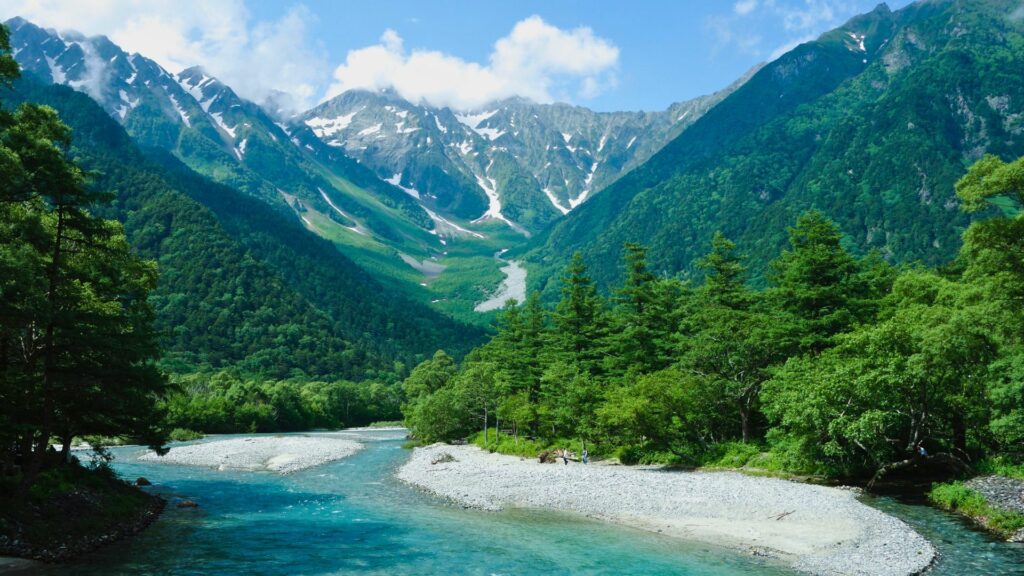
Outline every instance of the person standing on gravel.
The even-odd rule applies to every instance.
[[[584,448],[581,454],[583,464],[588,464],[589,462],[589,455],[588,450]]]
[[[562,453],[562,457],[565,465],[567,466],[569,461],[569,452],[567,449],[563,449]]]

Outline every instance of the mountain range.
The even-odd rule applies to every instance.
[[[734,240],[745,254],[756,282],[765,282],[770,260],[786,242],[786,230],[803,211],[816,207],[838,223],[851,250],[862,253],[873,250],[892,262],[941,265],[955,257],[968,219],[959,208],[953,186],[969,165],[987,152],[1009,159],[1024,155],[1024,41],[1024,21],[1019,2],[1008,0],[938,0],[914,3],[895,12],[883,4],[766,65],[651,158],[535,238],[527,253],[536,285],[554,293],[557,273],[574,251],[582,251],[599,283],[608,287],[620,277],[619,266],[623,242],[634,241],[648,245],[651,265],[662,274],[694,275],[694,261],[709,250],[711,235],[718,229]]]
[[[645,160],[746,80],[745,76],[719,93],[676,104],[661,112],[599,113],[567,104],[536,104],[520,98],[499,102],[481,111],[460,111],[407,102],[391,92],[348,91],[296,117],[285,118],[243,98],[198,65],[173,74],[142,54],[129,54],[107,38],[41,28],[19,17],[8,21],[14,55],[24,71],[45,82],[67,85],[92,97],[141,147],[164,149],[197,173],[258,199],[327,240],[391,288],[464,319],[481,321],[473,308],[494,290],[501,278],[493,253],[521,245]]]
[[[381,299],[423,306],[422,317],[459,332],[444,316],[480,324],[490,318],[473,311],[502,281],[500,252],[525,264],[530,285],[553,298],[560,270],[574,251],[581,251],[601,288],[617,283],[623,242],[638,241],[648,246],[651,267],[660,274],[696,278],[694,264],[717,229],[733,239],[746,255],[755,284],[768,281],[770,259],[785,242],[786,229],[800,213],[815,207],[839,223],[851,251],[876,251],[891,262],[941,264],[954,257],[968,219],[959,209],[952,186],[969,164],[987,152],[1010,158],[1024,154],[1024,25],[1015,0],[931,0],[893,11],[883,4],[751,71],[719,92],[653,112],[598,113],[582,107],[508,99],[474,110],[456,110],[405,100],[392,91],[348,91],[287,119],[243,98],[200,66],[172,74],[141,54],[129,54],[106,38],[44,29],[17,17],[9,21],[15,57],[34,81],[67,86],[92,99],[128,135],[160,179],[206,209],[239,250],[260,250],[259,261],[286,277],[320,312],[327,308],[333,286],[310,287],[318,259],[268,254],[274,244],[317,236],[342,257],[346,271],[331,282],[356,277]],[[391,307],[382,305],[380,316],[357,321],[391,327]],[[348,343],[377,338],[352,326]],[[380,358],[404,354],[404,345],[394,344]],[[230,196],[234,210],[220,201]]]

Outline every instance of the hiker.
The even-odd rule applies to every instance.
[[[582,455],[582,460],[583,464],[588,464],[589,462],[589,455],[588,450],[584,448],[581,455]]]
[[[565,465],[568,465],[569,461],[569,452],[567,449],[563,449],[562,453],[562,457]]]
[[[923,458],[928,456],[928,454],[926,450],[923,446],[924,445],[919,445],[918,450],[918,454]]]

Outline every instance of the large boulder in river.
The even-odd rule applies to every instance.
[[[136,487],[137,486],[151,486],[151,483],[147,478],[143,477],[139,477],[135,482]]]
[[[177,504],[177,508],[197,508],[200,506],[192,500],[183,500]]]

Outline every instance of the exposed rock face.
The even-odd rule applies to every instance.
[[[604,113],[566,104],[539,104],[520,98],[507,99],[473,111],[460,111],[410,103],[393,92],[348,91],[301,115],[302,128],[308,127],[328,145],[338,148],[376,171],[378,175],[432,208],[467,219],[484,218],[507,220],[533,232],[579,205],[598,191],[652,155],[745,81],[746,75],[731,86],[717,93],[672,105],[665,111]]]

